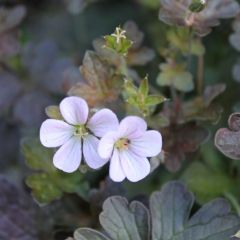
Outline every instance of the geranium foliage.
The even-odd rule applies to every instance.
[[[0,228],[0,240],[33,240],[37,239],[62,240],[217,240],[240,239],[240,163],[240,106],[239,93],[240,71],[240,0],[130,0],[126,1],[92,0],[0,0]]]
[[[235,215],[231,213],[230,205],[223,199],[215,199],[201,207],[197,212],[193,213],[192,209],[194,202],[194,197],[192,193],[188,191],[182,183],[178,182],[170,182],[162,187],[161,191],[154,192],[151,196],[149,202],[149,209],[140,202],[134,201],[130,203],[124,198],[119,196],[115,196],[107,199],[103,205],[103,210],[100,216],[100,222],[103,228],[107,233],[106,235],[94,230],[85,228],[76,230],[74,234],[74,240],[81,240],[88,239],[105,240],[109,239],[114,240],[148,240],[152,239],[157,240],[161,240],[172,239],[177,240],[204,239],[208,240],[219,239],[229,239],[238,230],[240,222],[239,218]]]

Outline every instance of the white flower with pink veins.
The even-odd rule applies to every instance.
[[[145,121],[141,118],[133,116],[129,116],[121,121],[117,130],[108,132],[99,142],[98,151],[100,156],[104,159],[110,159],[110,177],[113,181],[120,182],[126,178],[132,182],[136,182],[146,177],[150,172],[150,164],[147,157],[152,157],[157,155],[161,152],[162,146],[162,138],[161,134],[157,131],[151,130],[147,131],[147,125]]]
[[[70,173],[75,171],[79,168],[83,155],[86,163],[90,168],[97,169],[101,167],[108,162],[108,159],[100,157],[97,151],[99,142],[99,138],[106,134],[107,132],[115,130],[118,126],[118,120],[116,115],[109,109],[103,109],[95,113],[89,120],[89,109],[85,100],[79,97],[68,97],[63,99],[59,106],[61,114],[64,120],[49,119],[43,122],[40,131],[40,142],[46,147],[53,148],[60,147],[55,154],[53,158],[54,166],[62,171]]]

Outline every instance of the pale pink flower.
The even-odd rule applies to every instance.
[[[89,111],[88,105],[84,99],[77,97],[66,97],[60,104],[60,111],[64,120],[49,119],[43,122],[40,131],[40,139],[43,146],[51,148],[60,147],[55,154],[53,158],[53,162],[55,167],[69,173],[76,171],[80,165],[83,154],[85,162],[88,166],[94,169],[102,167],[109,159],[102,159],[99,155],[97,151],[99,140],[97,137],[101,137],[111,130],[115,130],[118,126],[118,120],[115,114],[110,109],[103,109],[94,114],[90,119],[88,119]]]
[[[147,126],[146,122],[142,119],[138,117],[133,116],[129,116],[122,120],[117,130],[109,132],[101,139],[99,143],[98,150],[100,156],[105,159],[110,159],[110,178],[114,181],[118,182],[122,181],[126,178],[132,182],[136,182],[142,179],[147,176],[150,172],[150,164],[147,157],[152,157],[157,155],[161,152],[162,146],[162,138],[161,134],[157,131],[151,130],[147,131]]]

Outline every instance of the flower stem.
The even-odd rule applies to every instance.
[[[187,61],[188,71],[191,72],[192,56],[191,49],[192,51],[192,41],[194,32],[193,31],[191,27],[189,28],[189,32],[188,47],[188,52]]]
[[[203,79],[204,75],[203,77],[204,73],[204,55],[200,55],[199,57],[198,55],[197,73],[197,91],[199,95],[201,95],[203,90]]]

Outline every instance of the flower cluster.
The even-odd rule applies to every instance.
[[[42,144],[46,147],[53,148],[60,147],[55,154],[53,158],[53,162],[55,167],[69,173],[76,171],[79,167],[83,156],[86,163],[91,169],[98,169],[110,161],[110,177],[115,181],[121,182],[126,178],[133,182],[139,181],[145,177],[150,173],[150,164],[147,157],[152,157],[157,155],[161,152],[162,144],[162,138],[160,133],[152,130],[147,131],[147,125],[145,121],[139,117],[135,116],[128,116],[119,123],[116,115],[110,109],[103,109],[96,112],[93,116],[89,117],[89,109],[85,100],[79,97],[72,97],[64,98],[59,106],[60,112],[62,116],[62,120],[56,119],[48,119],[44,121],[40,129],[40,139]]]

